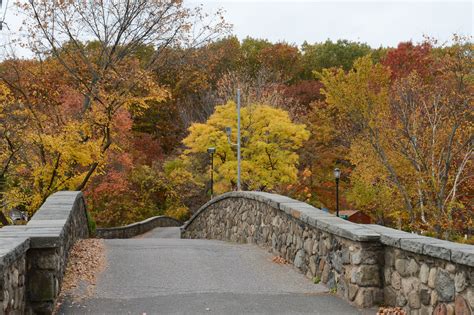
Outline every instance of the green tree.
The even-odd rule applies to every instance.
[[[247,190],[272,190],[282,184],[290,184],[296,181],[299,156],[296,152],[309,137],[309,133],[306,129],[305,125],[292,123],[287,112],[283,110],[260,104],[252,104],[242,108],[241,113],[242,125],[242,187]],[[190,134],[182,141],[187,147],[182,158],[186,160],[191,160],[204,156],[208,147],[216,147],[215,164],[215,191],[220,193],[234,189],[236,184],[236,171],[237,165],[235,148],[228,143],[224,130],[226,126],[231,126],[233,130],[232,138],[235,142],[236,132],[236,105],[232,101],[216,107],[214,114],[203,124],[196,123],[189,128]]]
[[[240,66],[242,71],[252,77],[256,77],[259,73],[263,65],[261,55],[263,50],[272,47],[272,43],[266,40],[256,39],[248,37],[243,40],[241,45],[242,55],[241,65]]]
[[[367,44],[345,40],[339,40],[335,43],[328,39],[325,43],[317,43],[312,45],[305,42],[302,46],[304,70],[302,76],[307,79],[311,79],[313,75],[313,71],[319,72],[325,69],[333,67],[340,67],[346,71],[350,70],[353,64],[356,59],[371,53],[372,49]]]

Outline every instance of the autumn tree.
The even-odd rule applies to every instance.
[[[92,149],[93,141],[86,143],[81,143],[80,138],[74,136],[74,132],[82,131],[86,136],[90,130],[83,125],[74,120],[74,100],[61,106],[63,97],[73,97],[74,93],[67,86],[67,81],[60,82],[64,73],[54,62],[42,63],[31,61],[17,61],[4,62],[5,70],[1,74],[4,84],[11,90],[11,96],[16,101],[7,108],[11,111],[16,107],[16,113],[20,113],[24,122],[13,127],[16,132],[21,132],[21,149],[17,145],[18,151],[6,179],[7,187],[5,194],[9,208],[20,205],[36,207],[43,202],[48,195],[60,187],[70,187],[64,182],[77,183],[78,179],[76,175],[82,172],[81,166],[94,158],[96,151]],[[9,115],[6,119],[6,125],[15,124],[17,119],[16,115]],[[75,165],[75,171],[71,172],[71,165]],[[79,149],[87,152],[73,151]]]
[[[413,202],[420,211],[421,221],[426,225],[434,226],[435,230],[439,236],[443,230],[448,235],[459,229],[459,224],[465,226],[474,220],[472,212],[460,201],[463,196],[459,194],[461,185],[465,188],[472,180],[468,170],[472,166],[473,142],[472,110],[473,94],[473,45],[467,38],[455,36],[453,46],[445,47],[442,56],[434,56],[433,64],[427,71],[433,73],[433,78],[428,82],[415,71],[404,80],[400,79],[393,86],[390,105],[391,111],[398,120],[397,137],[399,141],[393,143],[394,148],[408,161],[415,173],[416,183],[416,193]]]
[[[0,204],[2,203],[5,186],[6,176],[16,157],[16,156],[22,145],[22,132],[25,127],[25,119],[20,106],[16,106],[15,101],[11,92],[3,83],[0,87],[0,134],[1,136],[0,149]]]
[[[216,92],[218,100],[225,102],[231,100],[235,100],[237,88],[241,90],[241,99],[243,104],[260,103],[269,104],[275,107],[284,107],[292,102],[290,98],[285,98],[283,94],[283,85],[273,81],[272,74],[263,69],[254,77],[239,71],[229,72],[223,75],[218,82]]]
[[[294,105],[286,89],[298,83],[301,70],[301,53],[297,47],[284,42],[272,43],[266,40],[261,40],[248,37],[241,42],[235,37],[227,37],[197,48],[188,50],[176,49],[167,49],[168,63],[159,66],[159,82],[169,86],[172,96],[172,101],[180,111],[180,116],[184,126],[188,127],[193,122],[204,122],[212,113],[215,106],[235,97],[235,91],[237,87],[241,88],[246,103],[259,102],[279,106],[286,103],[282,108],[293,110]],[[305,89],[305,93],[310,93],[310,81],[301,84],[300,92]],[[307,107],[307,97],[302,97],[304,103],[300,107]],[[319,89],[313,89],[312,94],[319,93]]]
[[[218,82],[222,76],[237,69],[239,63],[241,59],[241,54],[240,43],[236,37],[226,37],[198,47],[192,47],[187,49],[174,47],[167,49],[165,58],[160,58],[158,67],[155,71],[158,80],[160,84],[168,86],[171,94],[171,98],[165,106],[169,108],[174,107],[177,113],[176,119],[181,120],[181,125],[185,127],[182,132],[192,123],[198,121],[203,122],[212,114],[215,105],[219,103],[218,97],[216,91]]]
[[[307,115],[311,109],[311,104],[323,100],[323,96],[320,92],[322,85],[320,81],[316,80],[301,80],[296,82],[289,85],[282,86],[280,90],[281,93],[286,100],[290,100],[291,107],[287,108],[295,119],[304,120]]]
[[[263,50],[272,46],[272,44],[268,40],[251,38],[252,37],[247,37],[241,42],[242,57],[240,61],[240,70],[244,72],[251,77],[256,77],[261,70],[262,66],[262,61],[261,54]]]
[[[377,65],[372,69],[367,69],[366,64],[372,64],[369,56],[355,62],[355,69],[346,74],[343,68],[331,69],[324,69],[321,75],[324,101],[320,100],[313,102],[307,116],[303,118],[309,129],[311,134],[306,146],[301,150],[301,171],[300,178],[305,180],[298,186],[292,186],[288,188],[288,194],[297,197],[303,197],[311,193],[307,200],[318,206],[334,209],[335,205],[333,169],[339,167],[344,175],[340,182],[342,191],[346,191],[350,186],[348,181],[352,168],[349,153],[354,140],[358,138],[363,130],[367,119],[377,122],[373,112],[382,110],[378,105],[386,103],[389,76],[387,70],[381,65]],[[343,207],[347,205],[344,193],[341,197],[341,203]],[[332,90],[335,83],[339,81],[338,90]]]
[[[162,164],[156,162],[151,165],[137,165],[130,169],[124,176],[118,173],[110,172],[112,176],[100,181],[93,180],[92,186],[94,187],[90,195],[89,204],[97,224],[101,226],[120,226],[143,220],[152,216],[165,215],[184,221],[189,218],[190,214],[186,199],[191,197],[195,190],[200,188],[199,184],[195,182],[191,173],[180,168],[175,168],[166,163]]]
[[[415,71],[421,78],[425,78],[429,76],[429,72],[433,70],[433,66],[430,64],[434,61],[431,53],[432,49],[432,46],[430,42],[424,42],[421,44],[415,45],[411,42],[403,42],[398,44],[397,49],[390,49],[382,60],[383,64],[390,68],[392,78],[395,80],[406,77]]]
[[[27,121],[24,109],[23,109],[19,103],[15,101],[13,94],[7,86],[1,83],[0,88],[0,210],[9,209],[12,207],[4,197],[7,187],[7,180],[9,174],[15,166],[15,162],[20,159],[21,150],[25,144],[24,137],[24,132],[27,126]],[[8,225],[9,223],[3,211],[0,211],[0,223],[3,225]]]
[[[92,177],[106,165],[108,150],[120,148],[123,134],[131,131],[131,115],[141,113],[153,102],[160,103],[169,97],[169,93],[157,83],[152,70],[166,48],[178,45],[192,47],[206,42],[228,27],[218,14],[216,19],[207,23],[199,8],[195,9],[184,7],[180,1],[151,2],[145,1],[124,2],[106,1],[86,3],[71,1],[67,2],[31,2],[18,4],[25,16],[25,28],[32,35],[26,45],[32,50],[36,58],[32,60],[21,60],[13,56],[2,65],[0,76],[4,84],[11,92],[14,102],[8,102],[1,108],[3,113],[14,112],[15,105],[21,109],[26,126],[21,138],[25,141],[21,151],[15,155],[15,165],[11,165],[12,158],[6,157],[5,163],[11,171],[3,181],[8,186],[4,195],[11,202],[10,207],[20,203],[33,212],[53,191],[65,189],[83,189]],[[10,153],[17,150],[17,146],[12,145],[13,133],[2,130],[2,138]],[[15,115],[7,115],[4,126],[14,124]]]
[[[118,134],[123,123],[121,119],[128,115],[128,104],[109,115],[103,112],[99,106],[83,112],[82,94],[73,87],[65,69],[54,58],[43,61],[34,61],[10,60],[4,63],[6,71],[2,71],[0,75],[5,85],[9,87],[16,102],[21,109],[26,123],[22,136],[23,144],[21,151],[17,154],[16,161],[7,179],[8,189],[6,195],[11,206],[23,205],[32,212],[52,193],[58,190],[75,189],[83,184],[85,179],[90,177],[90,165],[100,164],[104,157],[104,148],[112,143],[104,143],[104,138],[97,136],[102,132],[101,124],[107,121],[110,128],[109,137],[114,137]],[[136,93],[136,97],[130,97],[129,102],[138,102],[144,99]],[[9,116],[8,121],[13,122],[14,116]]]
[[[351,176],[353,187],[349,197],[359,207],[370,207],[382,221],[388,217],[409,229],[433,229],[441,237],[441,231],[446,231],[445,237],[450,237],[461,218],[466,223],[472,222],[472,213],[463,211],[465,206],[457,194],[461,183],[467,184],[470,177],[467,171],[472,161],[472,126],[471,122],[472,96],[472,45],[461,38],[455,38],[456,42],[432,63],[430,71],[434,76],[432,80],[423,80],[415,69],[408,76],[391,84],[390,70],[381,65],[374,65],[368,56],[356,61],[354,68],[346,74],[342,71],[323,71],[323,83],[327,106],[322,114],[333,119],[322,120],[321,135],[330,135],[344,145],[345,158],[355,166]]]
[[[288,83],[295,79],[301,70],[301,54],[298,48],[283,42],[279,42],[262,49],[259,54],[259,58],[262,65],[268,71],[272,73],[276,82]]]
[[[203,20],[204,16],[199,8],[195,9],[184,7],[181,1],[166,1],[162,2],[136,1],[131,2],[103,1],[85,4],[79,1],[70,2],[30,2],[21,6],[28,18],[25,23],[32,36],[32,49],[40,56],[55,58],[71,77],[72,81],[83,96],[83,115],[93,111],[99,118],[94,121],[101,143],[100,153],[104,155],[113,141],[111,134],[114,115],[129,104],[143,102],[144,98],[162,100],[164,95],[162,88],[155,84],[149,71],[164,49],[172,45],[182,44],[194,46],[211,39],[222,30],[226,29],[227,25],[219,16],[209,24],[193,24],[197,20]],[[135,54],[145,46],[152,46],[155,50],[145,66],[136,62]],[[99,162],[93,162],[88,166],[89,170],[76,189],[82,189],[98,167]]]
[[[181,118],[179,109],[174,99],[169,98],[160,102],[156,101],[151,101],[147,102],[147,108],[137,110],[139,111],[132,110],[132,118],[133,120],[132,129],[137,140],[144,139],[148,136],[150,136],[159,143],[160,150],[163,154],[168,155],[172,153],[180,142],[184,135],[184,123]],[[144,151],[148,151],[148,147],[144,146]]]
[[[296,180],[298,160],[297,149],[301,147],[309,135],[304,125],[292,123],[287,112],[266,105],[250,104],[241,109],[242,129],[242,188],[248,190],[262,190],[271,191],[279,185],[292,183]],[[229,102],[216,108],[215,112],[205,124],[193,124],[189,129],[189,135],[183,141],[187,148],[184,152],[183,159],[194,163],[201,157],[207,156],[207,147],[216,147],[215,162],[215,191],[219,193],[235,189],[236,181],[236,169],[237,165],[235,149],[232,145],[228,143],[224,128],[230,125],[233,129],[233,140],[235,140],[236,124],[237,120],[236,113],[236,106],[234,102]],[[199,175],[207,182],[207,172]],[[203,170],[207,170],[207,159],[203,158],[206,164]]]

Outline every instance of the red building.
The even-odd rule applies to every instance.
[[[356,223],[367,224],[371,224],[371,218],[367,215],[361,211],[357,210],[342,210],[344,211],[339,211],[339,216],[352,222]]]

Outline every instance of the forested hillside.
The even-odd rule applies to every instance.
[[[0,64],[0,203],[5,214],[12,208],[24,209],[32,214],[51,193],[60,190],[84,190],[88,198],[89,210],[99,226],[114,226],[134,222],[157,214],[166,214],[183,220],[210,198],[208,147],[215,147],[215,192],[220,193],[236,189],[236,150],[227,140],[223,127],[230,126],[236,131],[235,92],[240,87],[242,95],[242,171],[243,189],[277,192],[333,211],[335,204],[334,167],[341,168],[341,208],[362,210],[377,223],[444,238],[463,240],[465,234],[472,236],[474,223],[473,200],[473,39],[456,36],[447,45],[428,38],[422,43],[402,42],[396,47],[373,48],[363,43],[344,40],[293,44],[249,37],[241,40],[232,35],[231,28],[218,13],[211,18],[200,11],[184,7],[180,2],[137,2],[130,6],[93,8],[91,4],[79,7],[68,1],[55,6],[45,3],[24,5],[25,27],[32,36],[26,44],[36,55],[28,59],[11,56]]]

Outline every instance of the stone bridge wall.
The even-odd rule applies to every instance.
[[[59,293],[70,249],[76,240],[82,238],[87,238],[89,234],[85,203],[81,192],[63,191],[51,195],[25,226],[8,226],[0,229],[0,297],[2,314],[51,314],[57,297]]]
[[[456,307],[456,314],[470,314],[474,306],[474,246],[457,244],[404,232],[375,225],[356,224],[336,217],[304,203],[282,196],[260,192],[231,192],[217,197],[202,207],[198,211],[183,227],[181,235],[185,238],[202,238],[223,240],[241,243],[253,243],[268,248],[276,255],[280,255],[315,282],[324,282],[333,291],[360,307],[369,307],[381,304],[393,306],[401,306],[411,314],[431,314],[435,310],[447,313]]]
[[[160,227],[178,227],[182,225],[182,223],[175,219],[170,217],[164,216],[155,216],[140,222],[130,224],[122,227],[102,228],[97,229],[95,235],[96,238],[111,239],[116,239],[131,238],[136,236],[147,232],[155,228]]]

